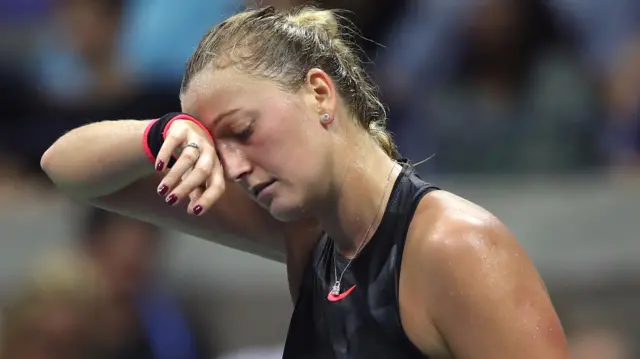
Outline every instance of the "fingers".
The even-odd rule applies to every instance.
[[[200,186],[192,191],[188,196],[189,198],[188,211],[193,214],[193,209],[195,208],[198,203],[199,200],[203,193],[206,189],[206,187],[202,186]]]
[[[200,215],[206,212],[220,197],[224,191],[225,187],[224,175],[223,170],[216,157],[213,148],[207,149],[200,149],[204,152],[198,156],[198,150],[191,148],[185,148],[175,164],[165,177],[162,182],[158,190],[159,194],[164,195],[170,191],[165,200],[167,204],[174,205],[184,198],[189,198],[188,212],[195,215]]]
[[[200,197],[205,190],[206,190],[206,186],[204,185],[200,185],[200,186],[196,188],[188,194],[189,202],[188,208],[192,208],[194,207],[196,202]],[[182,177],[181,180],[185,180],[189,175],[192,171],[191,169],[185,173]]]
[[[184,142],[186,138],[186,135],[182,133],[176,134],[172,134],[166,137],[162,146],[157,156],[156,161],[155,168],[161,171],[165,165],[169,163],[172,155],[177,152],[177,151]]]
[[[159,195],[165,196],[165,202],[170,205],[174,205],[185,198],[189,198],[188,212],[195,215],[203,214],[219,199],[225,189],[224,173],[214,148],[206,137],[196,131],[191,130],[187,127],[172,127],[173,131],[168,134],[158,154],[155,167],[158,171],[162,171],[165,164],[169,162],[174,154],[178,154],[178,158],[172,168],[168,170],[157,190]],[[198,144],[197,149],[191,146],[183,147],[187,143]]]
[[[194,203],[190,204],[190,211],[194,214],[199,215],[204,213],[214,205],[224,192],[225,188],[225,183],[224,176],[222,172],[222,166],[218,165],[214,169],[210,177],[210,181],[205,190]]]
[[[200,157],[199,150],[189,147],[184,149],[177,161],[164,177],[158,189],[158,194],[165,196],[169,191],[174,189],[179,184],[182,177],[196,164]],[[172,205],[178,202],[181,197],[177,194],[173,193],[165,198],[168,204]]]
[[[195,189],[204,185],[213,172],[213,167],[216,165],[214,156],[209,153],[205,153],[200,156],[195,164],[191,165],[192,168],[190,173],[173,189],[172,194],[176,196],[179,199],[186,197]],[[192,161],[184,162],[186,164]],[[183,174],[186,170],[180,173]],[[182,155],[179,160],[182,158]]]

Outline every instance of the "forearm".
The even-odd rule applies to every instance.
[[[57,186],[71,195],[89,199],[113,193],[142,178],[152,174],[154,169],[145,153],[143,145],[143,132],[150,121],[124,120],[98,122],[74,129],[57,140],[43,155],[41,161],[41,167]]]

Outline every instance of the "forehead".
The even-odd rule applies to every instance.
[[[196,117],[206,125],[210,125],[214,118],[221,114],[234,110],[260,105],[266,102],[281,98],[285,94],[274,81],[243,73],[230,67],[225,69],[216,70],[206,69],[198,73],[191,81],[186,91],[181,96],[182,111],[190,114]]]

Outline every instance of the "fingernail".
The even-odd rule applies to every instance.
[[[163,171],[164,167],[164,162],[162,161],[158,161],[156,165],[156,171],[160,172]]]
[[[177,201],[178,199],[176,195],[174,194],[170,194],[166,199],[166,203],[169,205],[174,205]]]
[[[198,205],[193,208],[193,213],[196,215],[198,215],[202,212],[203,208],[201,205]]]
[[[167,194],[169,187],[165,185],[164,184],[160,186],[159,186],[157,191],[159,195],[163,196]]]

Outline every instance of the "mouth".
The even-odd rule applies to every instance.
[[[257,198],[261,192],[275,182],[277,180],[269,180],[271,181],[264,182],[257,185],[253,186],[250,190],[254,197]]]

